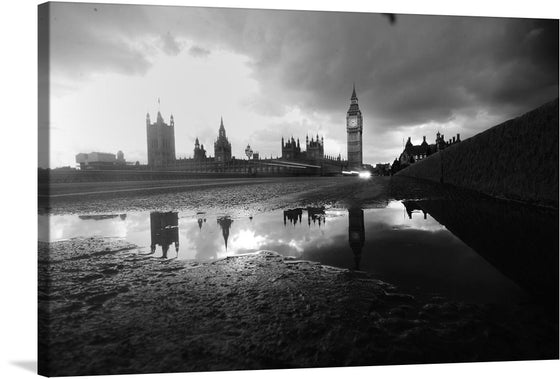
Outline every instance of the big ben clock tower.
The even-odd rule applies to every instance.
[[[348,165],[348,169],[357,169],[362,168],[362,139],[363,121],[361,112],[358,105],[358,99],[356,95],[355,87],[354,85],[352,94],[350,107],[347,113],[347,145]]]

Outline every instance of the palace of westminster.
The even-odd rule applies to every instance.
[[[324,138],[318,136],[306,136],[305,145],[301,144],[299,139],[290,138],[281,140],[281,158],[272,159],[263,159],[248,146],[245,151],[249,160],[241,160],[233,158],[231,144],[227,138],[223,119],[221,119],[217,138],[214,143],[214,157],[207,156],[207,151],[197,137],[195,141],[193,158],[177,159],[175,152],[175,127],[173,115],[170,116],[169,124],[165,122],[159,110],[156,119],[152,124],[149,113],[146,117],[148,166],[153,169],[172,169],[199,172],[253,172],[276,173],[318,172],[325,173],[339,173],[343,170],[352,169],[356,170],[363,168],[362,156],[362,142],[363,120],[358,104],[358,100],[354,86],[351,98],[351,103],[346,117],[347,145],[348,160],[343,160],[340,155],[336,157],[326,155],[324,151]]]
[[[342,159],[340,154],[336,157],[325,154],[324,138],[318,135],[305,137],[305,146],[298,137],[281,138],[281,157],[273,158],[262,158],[248,146],[244,149],[248,159],[236,159],[232,154],[232,146],[226,134],[223,117],[220,121],[217,138],[214,142],[214,157],[209,156],[204,146],[196,137],[192,158],[177,158],[175,150],[175,126],[173,114],[170,116],[169,123],[165,122],[159,110],[156,119],[152,124],[149,112],[146,116],[147,148],[148,164],[142,167],[154,171],[164,172],[168,171],[205,174],[220,173],[279,175],[336,175],[347,171],[374,170],[371,165],[363,163],[363,119],[354,85],[346,116],[347,148],[347,160]],[[421,145],[413,145],[409,137],[402,153],[392,164],[377,164],[375,170],[378,175],[388,175],[461,141],[459,134],[448,141],[438,131],[435,144],[428,144],[425,137]],[[76,162],[80,165],[80,169],[112,169],[130,166],[131,162],[125,162],[123,153],[120,151],[116,154],[92,152],[88,154],[80,153],[76,155]],[[135,167],[141,167],[137,161]]]

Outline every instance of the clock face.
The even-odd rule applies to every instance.
[[[354,118],[353,118],[349,120],[349,126],[352,127],[358,126],[357,125],[357,120]]]

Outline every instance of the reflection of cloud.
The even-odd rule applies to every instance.
[[[197,218],[188,219],[182,220],[181,230],[186,238],[185,247],[181,246],[181,258],[204,260],[209,260],[218,258],[218,252],[224,249],[222,235],[218,225],[211,223],[205,223],[201,230],[199,227]]]
[[[237,233],[233,236],[231,242],[231,246],[232,252],[239,250],[256,250],[261,248],[268,240],[266,236],[261,235],[257,235],[254,230],[244,229]]]
[[[126,238],[127,234],[127,221],[119,218],[98,220],[80,220],[78,216],[73,215],[41,216],[42,217],[48,217],[49,233],[48,240],[53,241],[77,237],[93,237],[93,236]]]
[[[412,219],[409,219],[405,207],[401,201],[390,201],[386,208],[373,210],[366,210],[365,213],[366,217],[371,212],[379,212],[379,217],[375,217],[375,222],[379,224],[377,227],[372,229],[374,233],[381,230],[400,229],[409,229],[436,232],[446,228],[439,223],[433,218],[429,214],[425,220],[422,215],[413,215]]]
[[[235,219],[236,228],[232,228],[226,252],[222,231],[217,223],[207,223],[200,229],[196,217],[180,217],[179,224],[180,259],[212,260],[231,254],[249,253],[258,250],[271,250],[281,254],[319,261],[330,250],[344,251],[348,246],[348,211],[339,209],[330,209],[325,211],[327,222],[320,227],[303,223],[291,228],[283,228],[283,211],[261,214],[251,221],[245,218]],[[150,222],[149,213],[128,213],[126,219],[115,218],[102,220],[81,220],[75,215],[40,216],[39,221],[43,231],[47,222],[50,228],[49,240],[96,236],[124,238],[128,241],[142,247],[150,246]],[[366,240],[381,240],[392,231],[405,230],[421,232],[437,232],[446,229],[430,216],[425,220],[421,217],[414,217],[411,221],[407,217],[401,202],[393,201],[384,209],[364,209],[366,228]],[[44,232],[38,237],[47,240]]]
[[[297,241],[293,239],[289,241],[288,246],[289,246],[295,249],[298,253],[301,253],[305,250],[304,249],[302,245],[302,241]],[[308,242],[307,240],[306,242]]]

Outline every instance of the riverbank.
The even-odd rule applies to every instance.
[[[146,251],[120,239],[89,238],[39,244],[39,298],[41,333],[40,369],[42,374],[55,376],[190,371],[339,366],[558,358],[558,327],[539,306],[507,307],[451,302],[439,297],[422,301],[364,272],[339,269],[265,252],[200,263],[154,258]]]
[[[556,99],[520,116],[490,128],[472,137],[451,146],[401,170],[396,175],[422,179],[440,183],[450,184],[458,187],[475,191],[494,197],[558,209],[558,186],[559,106],[558,99]]]

